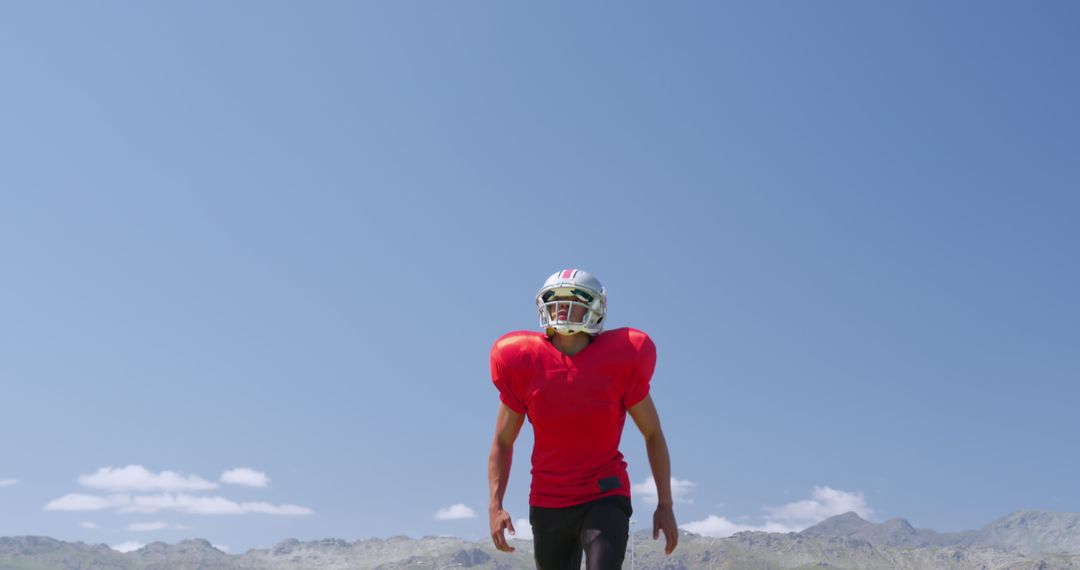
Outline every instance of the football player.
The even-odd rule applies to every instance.
[[[618,449],[627,411],[643,435],[659,501],[653,517],[653,540],[663,531],[666,543],[665,552],[669,555],[677,546],[678,532],[673,510],[669,452],[648,388],[655,365],[655,346],[646,333],[629,327],[603,331],[607,305],[605,289],[595,277],[580,269],[566,269],[549,276],[535,298],[542,332],[518,331],[504,335],[495,342],[490,355],[491,372],[500,400],[488,469],[490,490],[489,518],[492,540],[500,551],[513,552],[503,532],[515,534],[512,519],[503,506],[515,441],[526,417],[532,423],[535,437],[532,459],[529,519],[532,528],[536,566],[542,570],[579,569],[584,552],[588,570],[622,568],[632,511],[626,461]]]

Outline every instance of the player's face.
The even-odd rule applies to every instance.
[[[547,308],[551,319],[557,321],[582,322],[589,309],[582,304],[582,300],[572,296],[561,296],[550,299]],[[575,304],[571,304],[570,301],[575,301]]]

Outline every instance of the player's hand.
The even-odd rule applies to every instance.
[[[663,531],[666,543],[665,550],[665,555],[670,555],[676,548],[678,541],[678,529],[672,507],[658,506],[654,514],[653,527],[653,539],[657,540],[661,531]]]
[[[514,552],[515,548],[509,545],[504,535],[504,530],[508,530],[511,536],[515,536],[515,530],[510,516],[508,512],[500,508],[489,511],[491,534],[492,539],[496,548],[501,551],[506,552]]]

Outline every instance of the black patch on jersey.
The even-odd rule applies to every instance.
[[[617,489],[621,488],[621,482],[617,476],[612,476],[601,479],[598,481],[601,492],[606,492]]]

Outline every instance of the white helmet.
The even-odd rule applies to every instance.
[[[575,269],[565,269],[555,273],[548,278],[537,294],[536,299],[541,328],[550,335],[554,333],[571,334],[582,332],[590,334],[601,333],[606,312],[606,291],[599,281],[586,271]],[[587,311],[581,321],[570,321],[574,306],[586,307]],[[564,309],[566,318],[559,319],[560,309]],[[552,299],[574,297],[573,301]]]

